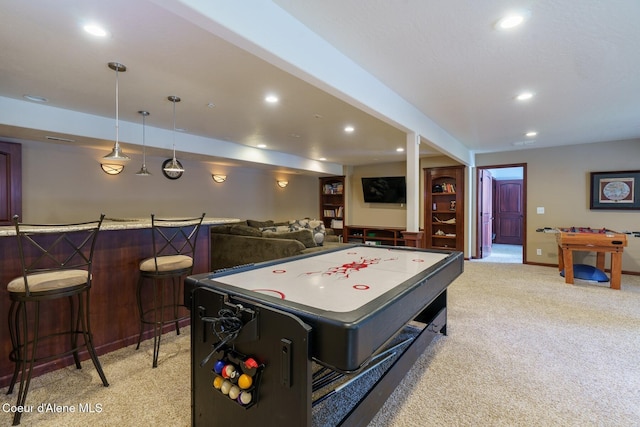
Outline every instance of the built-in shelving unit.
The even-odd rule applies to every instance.
[[[342,234],[345,215],[345,176],[332,176],[330,177],[323,177],[319,178],[320,188],[320,217],[326,228],[332,228],[338,236]]]
[[[365,226],[354,226],[350,225],[345,227],[344,232],[344,242],[351,243],[363,243],[371,245],[405,246],[405,242],[402,233],[406,228]]]
[[[425,205],[424,209],[425,215],[424,219],[426,248],[454,250],[463,251],[464,245],[464,171],[465,166],[425,168]]]

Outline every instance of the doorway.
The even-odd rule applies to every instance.
[[[477,196],[476,259],[485,261],[496,262],[526,263],[526,198],[526,164],[510,164],[478,167],[476,176],[477,188]]]

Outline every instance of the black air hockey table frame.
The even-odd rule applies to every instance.
[[[380,250],[386,249],[443,253],[447,257],[402,284],[401,292],[394,292],[387,303],[355,322],[346,321],[341,324],[358,338],[358,331],[367,336],[367,327],[381,330],[383,335],[374,342],[363,338],[355,351],[340,341],[353,339],[351,333],[340,334],[333,320],[314,310],[218,282],[216,278],[248,269],[268,268],[285,260],[279,260],[228,270],[191,276],[185,280],[185,303],[191,310],[192,426],[224,425],[229,426],[245,425],[278,426],[312,426],[312,362],[324,364],[339,372],[350,373],[367,370],[367,361],[409,323],[422,325],[421,329],[377,381],[342,419],[338,425],[351,426],[367,425],[431,341],[439,334],[446,334],[448,285],[463,272],[463,253],[381,246]],[[252,388],[253,400],[249,405],[241,405],[212,386],[216,374],[212,369],[216,360],[251,357],[261,363]],[[237,336],[224,344],[212,332],[208,319],[215,318],[223,310],[234,312],[243,325]],[[290,258],[285,261],[309,258],[324,252]],[[360,353],[370,351],[364,363]],[[328,346],[335,349],[329,352],[320,349]],[[338,357],[343,352],[347,353],[343,360]]]

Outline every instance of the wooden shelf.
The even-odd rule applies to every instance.
[[[450,167],[425,168],[425,187],[426,191],[424,211],[425,236],[425,247],[428,248],[464,251],[464,166],[454,166]],[[453,224],[448,222],[454,220]]]
[[[397,227],[387,227],[365,226],[350,225],[345,227],[344,232],[344,242],[353,243],[375,244],[375,242],[380,242],[379,245],[400,246],[404,246],[406,242],[402,234],[405,228]]]
[[[326,228],[333,228],[336,234],[341,235],[343,231],[341,227],[331,227],[337,223],[339,225],[344,223],[345,213],[345,176],[332,176],[330,177],[323,177],[319,178],[320,209],[319,216]]]

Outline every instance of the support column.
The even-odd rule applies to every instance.
[[[420,196],[419,198],[420,178],[420,158],[419,154],[420,136],[415,133],[408,133],[406,139],[406,154],[407,206],[406,231],[402,231],[407,246],[422,248],[423,244],[424,233],[419,228]]]

